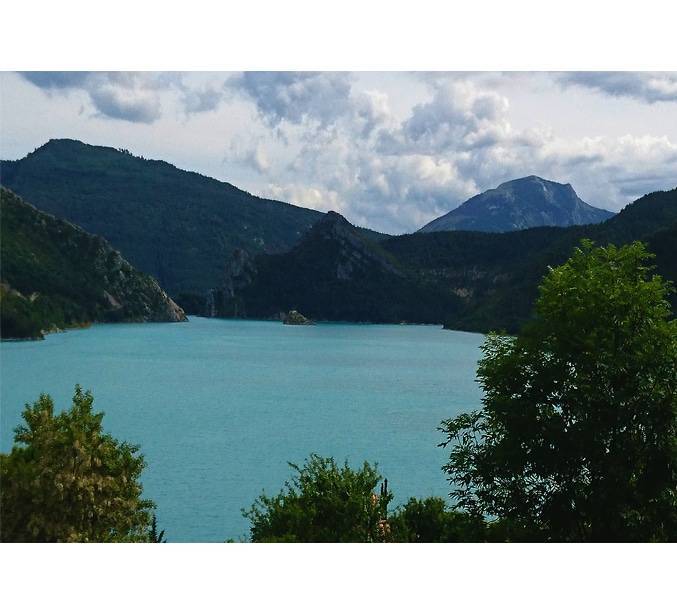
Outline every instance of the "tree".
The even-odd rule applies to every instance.
[[[102,430],[103,413],[92,413],[93,395],[76,386],[71,408],[59,414],[54,414],[54,404],[50,395],[42,394],[32,406],[27,405],[23,415],[26,424],[16,428],[15,444],[10,454],[0,456],[0,500],[1,520],[0,529],[2,541],[31,542],[86,542],[149,541],[153,502],[141,498],[142,488],[139,477],[145,465],[137,446],[118,441]]]
[[[677,477],[675,471],[677,448],[677,321],[670,319],[669,286],[646,265],[651,256],[640,242],[624,247],[596,247],[585,239],[566,264],[551,270],[542,281],[534,319],[516,339],[491,334],[484,345],[477,376],[484,393],[482,409],[442,423],[451,452],[446,470],[457,506],[473,514],[497,516],[526,538],[564,541],[677,540]]]
[[[471,515],[466,512],[449,510],[443,498],[435,497],[430,497],[422,499],[412,498],[403,506],[398,508],[388,520],[393,542],[479,542],[484,541],[487,535],[485,521],[480,517]]]
[[[166,543],[165,535],[165,531],[164,529],[158,532],[157,520],[157,516],[153,513],[151,521],[151,525],[149,535],[149,541],[153,543]]]
[[[278,495],[272,497],[262,494],[249,509],[242,512],[251,522],[250,533],[253,542],[359,542],[384,541],[388,538],[387,507],[393,496],[387,488],[387,479],[381,487],[381,493],[377,495],[374,490],[381,478],[375,466],[365,462],[361,469],[353,470],[346,463],[340,468],[332,458],[323,458],[313,453],[301,467],[288,463],[295,473]]]

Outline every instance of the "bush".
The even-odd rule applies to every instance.
[[[393,495],[387,490],[387,479],[377,496],[375,489],[381,478],[376,468],[365,462],[361,469],[353,470],[346,463],[340,468],[332,458],[323,458],[313,454],[301,467],[289,463],[295,473],[278,495],[272,497],[262,494],[249,509],[242,512],[251,522],[250,533],[252,542],[361,542],[384,541],[387,537],[387,507]]]
[[[482,518],[464,512],[449,510],[443,498],[435,497],[431,497],[420,500],[412,497],[404,506],[397,509],[389,519],[392,541],[399,542],[478,542],[485,541],[487,537],[486,524]]]

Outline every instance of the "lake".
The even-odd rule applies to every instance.
[[[327,324],[305,327],[262,321],[204,319],[192,316],[189,323],[100,325],[47,336],[44,341],[0,343],[0,427],[2,452],[10,450],[14,427],[20,423],[23,407],[45,391],[54,398],[57,410],[69,407],[76,382],[94,393],[96,410],[105,411],[104,428],[119,439],[140,444],[148,465],[143,475],[144,495],[157,503],[158,522],[170,542],[218,542],[246,537],[249,523],[240,513],[263,491],[276,494],[290,474],[287,461],[300,463],[312,452],[358,466],[364,461],[377,462],[395,496],[393,507],[412,496],[448,495],[449,487],[441,468],[448,453],[436,445],[443,439],[437,428],[441,420],[478,407],[481,394],[474,377],[484,335],[447,331],[438,326]]]

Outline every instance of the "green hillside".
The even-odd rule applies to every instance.
[[[496,328],[515,332],[530,315],[539,282],[549,267],[563,263],[583,237],[604,244],[644,240],[655,253],[659,272],[672,279],[677,275],[675,244],[677,217],[677,190],[646,195],[603,223],[565,227],[540,227],[504,233],[486,233],[478,231],[437,231],[390,237],[354,227],[337,214],[326,214],[256,197],[223,182],[181,170],[165,162],[135,157],[126,151],[88,145],[72,140],[53,140],[19,161],[2,161],[2,181],[40,209],[72,221],[92,233],[103,236],[137,268],[156,277],[189,312],[214,316],[242,316],[269,318],[294,309],[313,319],[391,322],[440,322],[451,328],[484,331]],[[579,203],[569,186],[559,186],[549,197],[560,209],[569,199],[574,214]]]
[[[42,338],[43,332],[98,321],[177,321],[186,319],[183,311],[170,299],[153,278],[137,271],[101,237],[89,234],[67,222],[39,211],[5,188],[0,188],[1,237],[0,242],[0,293],[1,333],[3,338]]]
[[[188,292],[204,293],[220,280],[223,267],[235,248],[241,248],[253,253],[285,251],[297,242],[305,231],[321,216],[319,212],[253,196],[233,186],[202,175],[181,170],[166,162],[133,156],[127,151],[88,145],[73,139],[52,140],[19,161],[2,161],[0,168],[1,184],[11,189],[39,209],[74,223],[91,233],[103,236],[137,268],[155,277],[169,293]]]

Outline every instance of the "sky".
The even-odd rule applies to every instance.
[[[677,73],[630,72],[247,72],[237,73],[193,72],[0,72],[0,158],[18,159],[53,138],[73,138],[92,144],[129,149],[133,154],[158,159],[228,182],[254,194],[324,211],[335,209],[355,224],[390,233],[412,232],[476,194],[512,179],[532,175],[571,184],[584,201],[615,212],[647,192],[677,187]]]

